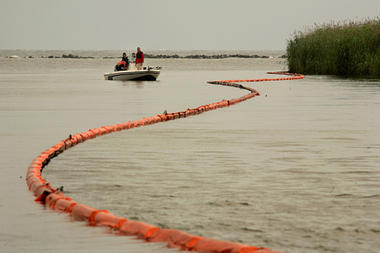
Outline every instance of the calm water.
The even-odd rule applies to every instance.
[[[261,96],[237,105],[197,116],[117,133],[88,141],[62,154],[51,162],[44,172],[44,176],[56,187],[63,185],[67,195],[78,201],[100,209],[107,209],[114,214],[164,227],[180,229],[198,235],[262,246],[287,252],[378,252],[380,231],[380,81],[339,79],[321,76],[309,76],[302,80],[248,84],[260,91]],[[163,70],[158,82],[115,82],[103,80],[103,73],[112,70],[115,60],[25,59],[0,58],[0,153],[2,164],[0,172],[1,201],[0,252],[7,252],[158,252],[179,252],[165,248],[162,244],[147,244],[129,237],[118,237],[79,222],[71,222],[68,216],[47,210],[33,202],[32,194],[27,191],[24,176],[31,160],[41,152],[71,134],[106,125],[138,119],[167,111],[172,112],[242,95],[244,91],[232,88],[207,85],[206,80],[266,78],[265,72],[286,69],[282,59],[171,60],[148,60],[147,64],[163,66]]]

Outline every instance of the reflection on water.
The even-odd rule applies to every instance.
[[[193,117],[112,134],[83,143],[55,158],[44,171],[46,178],[56,187],[63,185],[67,195],[78,201],[100,209],[106,209],[115,214],[165,227],[180,229],[198,235],[262,246],[287,252],[376,252],[380,245],[378,241],[380,222],[380,171],[379,167],[380,135],[380,91],[376,81],[358,81],[311,75],[304,80],[252,84],[262,95],[241,104]],[[109,60],[61,61],[62,70],[41,59],[35,59],[37,68],[26,63],[26,74],[8,74],[15,70],[1,71],[0,88],[0,114],[8,122],[0,128],[2,137],[10,144],[0,146],[3,153],[8,154],[5,163],[11,167],[17,165],[17,172],[9,172],[15,177],[24,174],[28,163],[41,151],[73,133],[104,125],[138,119],[167,111],[171,112],[243,95],[244,91],[226,87],[207,85],[206,80],[258,78],[266,77],[264,71],[284,69],[277,59],[259,60],[151,60],[151,65],[164,65],[159,83],[111,82],[102,80],[102,74],[113,66]],[[170,251],[160,246],[148,246],[123,238],[108,236],[79,224],[65,223],[68,218],[37,208],[20,182],[14,196],[22,195],[24,208],[17,213],[31,232],[41,232],[38,227],[27,225],[33,222],[48,222],[46,229],[58,230],[70,244],[57,244],[65,251],[79,246],[100,252],[98,242],[104,242],[104,251]],[[2,231],[0,238],[18,249],[28,246],[12,235],[30,236],[15,227],[8,232]],[[19,162],[14,160],[16,150],[23,151]],[[38,246],[28,238],[28,244],[37,252]],[[47,247],[53,250],[55,241],[52,237]],[[82,235],[92,233],[91,239]]]

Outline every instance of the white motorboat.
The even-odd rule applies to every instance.
[[[144,69],[140,70],[133,69],[117,71],[106,73],[104,75],[105,80],[118,80],[123,81],[134,80],[138,80],[155,81],[159,75],[161,67],[144,67]]]

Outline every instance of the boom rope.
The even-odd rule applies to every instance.
[[[166,242],[168,247],[178,248],[182,250],[203,252],[206,253],[277,253],[275,251],[265,248],[218,240],[192,235],[182,231],[171,229],[164,229],[142,222],[130,220],[123,217],[116,216],[106,210],[99,210],[79,203],[66,196],[58,189],[54,189],[41,175],[42,171],[51,160],[66,150],[80,143],[90,139],[110,133],[153,124],[186,117],[196,115],[207,111],[225,107],[247,100],[259,95],[259,92],[252,88],[244,86],[238,83],[245,82],[255,82],[289,80],[304,79],[303,75],[284,72],[268,72],[268,74],[280,74],[290,76],[283,78],[276,78],[236,80],[208,81],[209,84],[221,85],[234,87],[250,91],[250,93],[241,97],[229,100],[224,100],[179,112],[161,114],[135,121],[129,121],[124,123],[100,127],[72,135],[46,150],[34,159],[28,168],[26,176],[26,182],[29,189],[36,197],[35,201],[37,201],[53,210],[69,213],[76,220],[87,221],[90,226],[104,226],[109,227],[117,233],[135,236],[148,242]]]

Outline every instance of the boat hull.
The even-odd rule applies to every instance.
[[[134,80],[155,81],[159,75],[160,74],[160,70],[154,69],[151,69],[147,70],[134,70],[118,71],[104,74],[105,81],[106,80],[118,80],[123,81]]]

